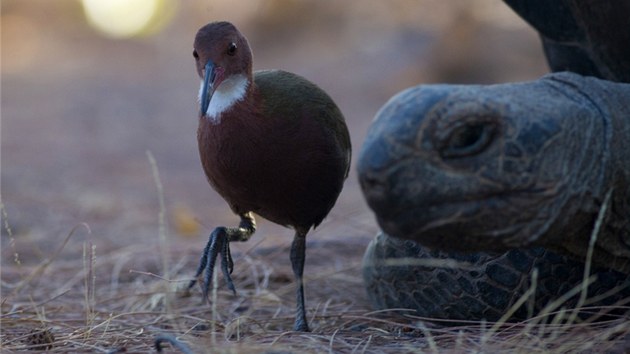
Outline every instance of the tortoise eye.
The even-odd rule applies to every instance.
[[[193,50],[192,54],[195,59],[198,60],[199,58],[199,56],[196,50]]]
[[[442,145],[440,153],[444,158],[452,158],[468,156],[479,154],[487,148],[493,141],[497,129],[496,125],[490,122],[472,122],[463,125],[453,130],[449,135]]]
[[[232,42],[228,47],[227,52],[227,54],[231,56],[235,55],[237,48],[237,47],[236,43]]]

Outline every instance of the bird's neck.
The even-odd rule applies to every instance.
[[[221,121],[221,115],[233,107],[237,103],[245,98],[248,94],[248,90],[251,86],[251,79],[244,75],[232,75],[224,80],[215,91],[209,104],[206,114],[206,118],[210,120],[213,124],[219,124]],[[200,98],[203,88],[203,81],[200,90]]]

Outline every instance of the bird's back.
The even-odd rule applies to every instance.
[[[308,112],[301,112],[316,120],[324,127],[338,140],[338,146],[347,153],[347,160],[348,169],[350,164],[351,146],[350,138],[343,114],[329,95],[317,85],[298,75],[280,70],[263,70],[254,72],[254,81],[265,104],[265,116],[279,116],[297,118],[297,111],[307,108]]]

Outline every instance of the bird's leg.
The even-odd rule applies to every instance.
[[[189,284],[188,289],[192,288],[195,284],[198,278],[204,271],[206,272],[202,286],[203,297],[207,300],[211,281],[217,256],[221,255],[221,268],[228,287],[236,295],[236,291],[231,276],[233,269],[233,262],[230,250],[229,243],[233,241],[245,242],[252,236],[256,229],[256,224],[252,213],[240,213],[241,221],[238,227],[229,228],[225,227],[216,227],[211,234],[202,254],[196,274]]]
[[[306,233],[297,229],[291,247],[290,258],[294,275],[296,279],[297,287],[296,291],[297,299],[297,306],[294,327],[294,331],[308,332],[309,330],[308,324],[306,319],[306,315],[303,284],[303,272],[305,260],[305,239]]]

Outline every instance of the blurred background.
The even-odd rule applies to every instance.
[[[80,256],[80,243],[93,242],[101,254],[134,246],[152,250],[158,239],[159,195],[146,151],[155,155],[163,188],[171,247],[196,254],[202,249],[213,226],[235,225],[238,220],[219,196],[207,184],[199,162],[196,143],[198,78],[193,67],[192,44],[196,30],[211,20],[230,20],[247,36],[254,52],[254,69],[278,68],[298,73],[322,87],[334,98],[344,113],[351,132],[355,159],[375,113],[393,94],[411,85],[435,83],[493,83],[535,79],[547,71],[537,34],[499,0],[346,0],[258,0],[238,3],[228,0],[206,1],[137,0],[1,0],[1,192],[6,213],[2,230],[2,263],[13,262],[13,253],[19,253],[22,263],[38,263],[60,245],[73,227],[87,222],[92,233],[80,229],[63,252]],[[353,170],[334,210],[308,240],[357,239],[367,244],[378,228],[364,202]],[[288,246],[293,232],[260,220],[259,230],[252,241]]]

